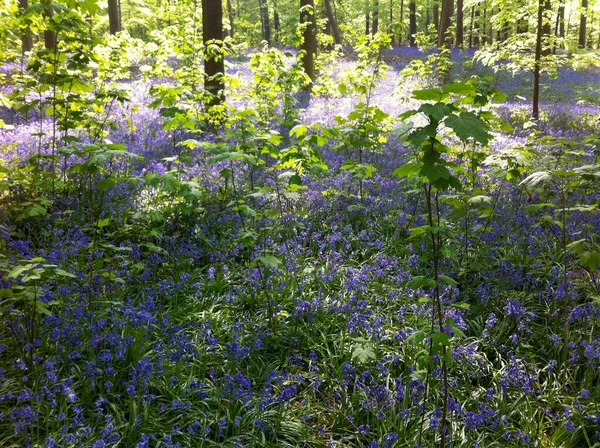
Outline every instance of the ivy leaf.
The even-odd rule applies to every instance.
[[[462,112],[458,115],[451,115],[445,119],[445,124],[450,127],[461,141],[465,142],[472,138],[483,145],[487,145],[489,141],[490,137],[487,126],[478,116],[471,112]]]

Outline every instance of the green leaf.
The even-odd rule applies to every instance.
[[[422,166],[422,164],[414,163],[407,163],[394,170],[392,174],[393,176],[402,177],[408,177],[412,174],[419,170]]]
[[[471,138],[485,146],[487,145],[491,137],[488,131],[488,127],[478,116],[471,112],[462,112],[458,115],[451,115],[445,119],[445,124],[450,127],[461,141],[466,142]]]
[[[600,265],[600,251],[586,251],[581,254],[579,258],[579,263],[590,271],[592,272],[596,270]]]
[[[451,175],[449,171],[445,166],[437,164],[423,164],[420,170],[420,175],[426,177],[429,181],[433,183],[440,179],[449,179]]]
[[[470,304],[463,302],[459,302],[461,303],[452,303],[451,306],[461,309],[465,309],[465,310],[470,308]]]
[[[441,283],[451,286],[455,286],[459,283],[450,277],[445,275],[441,275],[439,278]]]
[[[437,103],[435,104],[423,104],[419,109],[419,111],[438,122],[442,120],[446,116],[451,113],[451,109],[447,104],[443,103]]]
[[[407,288],[415,290],[419,288],[425,287],[434,288],[436,284],[435,280],[434,280],[422,275],[415,276],[406,284]]]
[[[401,124],[395,128],[391,131],[392,134],[397,137],[401,137],[403,136],[413,128],[414,124],[411,122],[406,122]]]
[[[415,345],[419,344],[424,340],[425,336],[425,332],[420,330],[417,330],[407,337],[407,342],[411,342]]]
[[[264,266],[268,266],[274,268],[275,268],[279,267],[282,263],[282,261],[278,258],[272,255],[266,255],[255,258],[253,264],[260,264]]]
[[[415,90],[412,92],[413,98],[418,100],[425,101],[437,100],[438,101],[442,99],[443,95],[440,89],[427,89],[425,90]]]
[[[434,346],[448,346],[450,342],[450,338],[448,334],[444,332],[441,332],[437,331],[435,332],[431,332],[429,335]]]
[[[372,346],[364,344],[358,344],[354,346],[352,353],[352,359],[356,360],[360,363],[365,363],[371,360],[375,360],[376,356],[375,352]]]

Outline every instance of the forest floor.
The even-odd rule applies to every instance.
[[[391,66],[368,99],[390,117],[374,114],[376,125],[361,134],[360,114],[342,123],[336,116],[350,117],[360,101],[359,95],[302,97],[294,140],[279,122],[283,97],[271,98],[272,127],[241,112],[255,108],[256,98],[235,97],[237,123],[228,134],[195,133],[168,122],[173,116],[152,107],[151,83],[126,83],[131,101],[113,107],[108,147],[88,136],[86,146],[48,159],[52,119],[3,109],[0,116],[8,126],[0,129],[0,446],[181,447],[438,447],[444,426],[446,447],[600,447],[600,234],[599,140],[589,137],[600,132],[600,71],[560,69],[556,80],[544,80],[541,120],[530,121],[531,78],[493,71],[468,61],[469,54],[453,53],[452,80],[461,83],[477,73],[492,77],[491,85],[508,94],[508,101],[490,108],[515,129],[494,131],[489,146],[462,143],[447,129],[441,131],[448,159],[464,188],[430,193],[422,178],[396,177],[396,169],[415,160],[416,150],[403,140],[398,115],[421,105],[410,92],[426,87],[418,77],[404,77],[398,72],[421,54],[404,48],[385,55]],[[291,183],[265,154],[298,143],[299,152],[321,145],[321,159],[301,175],[301,184]],[[248,62],[228,68],[254,89]],[[363,177],[345,167],[359,152],[367,172]],[[338,75],[355,66],[350,58],[327,69]],[[435,331],[438,298],[444,329]],[[438,233],[439,254],[432,253],[430,236]],[[431,286],[434,258],[439,287]],[[435,214],[435,227],[428,220],[428,210]],[[316,139],[297,142],[306,133]],[[57,175],[44,171],[51,164]]]

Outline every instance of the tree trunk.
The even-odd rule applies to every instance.
[[[302,58],[302,64],[305,72],[311,80],[314,82],[316,78],[314,64],[314,59],[317,52],[316,25],[316,18],[314,12],[314,0],[300,0],[300,22],[303,27],[303,39],[302,50],[304,50],[304,54]],[[308,85],[307,90],[310,91],[312,87],[312,83]]]
[[[263,40],[267,42],[270,46],[271,42],[271,31],[270,27],[269,14],[267,0],[259,0],[259,9],[261,21],[262,32],[262,36]]]
[[[451,22],[454,11],[454,4],[453,0],[442,0],[442,6],[441,17],[438,35],[438,48],[446,47],[449,48],[452,42],[452,36],[448,32],[451,26]]]
[[[541,56],[544,57],[550,55],[552,50],[550,46],[547,44],[551,34],[552,30],[550,18],[546,17],[551,10],[551,0],[545,0],[543,8],[543,21],[542,32],[543,36],[542,41],[542,51]],[[544,43],[546,45],[544,48]]]
[[[578,44],[579,48],[585,48],[586,42],[586,26],[587,18],[588,4],[588,0],[582,0],[581,5],[582,11],[580,17],[579,35]]]
[[[439,29],[439,6],[437,2],[438,1],[434,1],[432,12],[433,12],[433,23],[437,32]]]
[[[464,4],[464,0],[457,0],[456,24],[456,28],[455,45],[458,48],[462,48],[464,45],[464,10],[463,12]]]
[[[400,7],[400,17],[399,21],[400,25],[400,36],[399,45],[402,46],[403,42],[403,38],[404,36],[402,30],[403,32],[404,18],[404,0],[401,0]]]
[[[489,22],[487,30],[487,36],[488,42],[486,42],[490,45],[493,44],[494,40],[494,29],[491,22],[491,18],[494,14],[493,11],[493,5],[492,7],[489,14]]]
[[[365,20],[365,35],[369,36],[370,32],[370,20],[371,22],[370,13],[370,1],[366,0]]]
[[[539,119],[539,99],[540,85],[541,67],[542,45],[543,24],[544,2],[546,0],[538,0],[537,24],[536,45],[535,49],[533,94],[532,111],[532,117],[535,119]]]
[[[210,106],[220,104],[224,101],[224,88],[223,75],[225,71],[224,66],[224,58],[221,50],[215,53],[205,51],[204,60],[204,85],[208,97],[207,104]],[[205,47],[217,45],[222,50],[224,34],[223,31],[223,9],[221,1],[207,0],[202,0],[202,12],[203,42]]]
[[[488,44],[487,25],[487,8],[485,4],[484,3],[482,22],[482,33],[481,31],[482,44],[484,45]]]
[[[110,34],[115,34],[118,32],[122,31],[122,27],[120,6],[118,0],[108,0],[108,8],[109,24],[109,28]]]
[[[478,6],[475,10],[474,26],[477,27],[473,29],[473,46],[477,48],[479,48],[480,44],[480,35],[479,37],[480,29],[480,9]]]
[[[50,50],[54,50],[57,45],[57,37],[55,32],[47,28],[44,32],[44,38],[45,48]],[[43,17],[45,18],[46,26],[48,26],[50,20],[54,15],[54,10],[50,9],[45,9],[43,13]]]
[[[591,50],[593,46],[592,36],[594,35],[594,12],[595,11],[591,10],[590,20],[589,29],[589,34],[587,40],[587,49]]]
[[[232,3],[231,0],[227,0],[227,6],[230,31],[230,37],[233,38],[235,34],[235,21]]]
[[[474,44],[474,16],[475,6],[472,6],[471,9],[470,21],[469,32],[469,48],[473,48]]]
[[[414,47],[416,44],[414,35],[417,33],[416,16],[416,4],[414,0],[411,0],[409,4],[409,37],[410,47]]]
[[[273,3],[273,21],[275,32],[275,42],[280,42],[280,29],[281,31],[280,15],[279,17],[277,2],[274,0]]]
[[[22,48],[22,52],[24,53],[32,50],[33,46],[33,41],[31,31],[28,26],[28,29],[23,30],[21,36]],[[21,13],[29,7],[28,0],[19,0],[18,3],[19,9]]]
[[[396,35],[393,31],[393,27],[392,26],[394,22],[393,21],[393,0],[390,0],[389,19],[391,34],[391,46],[395,46]]]
[[[324,0],[328,21],[331,27],[334,39],[335,45],[341,45],[341,37],[340,32],[331,4],[331,0]]]
[[[377,33],[378,32],[379,22],[379,0],[374,0],[373,7],[373,16],[372,29],[372,33],[373,35]]]

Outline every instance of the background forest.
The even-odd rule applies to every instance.
[[[0,447],[8,447],[474,447],[600,448],[600,443],[600,23],[599,1],[511,0],[280,0],[56,1],[0,0],[0,273]]]

